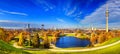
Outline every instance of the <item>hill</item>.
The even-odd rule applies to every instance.
[[[0,54],[29,54],[29,53],[24,51],[20,49],[15,48],[12,46],[1,40],[0,41]]]

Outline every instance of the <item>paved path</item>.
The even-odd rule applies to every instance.
[[[22,47],[17,45],[17,43],[16,41],[13,45],[13,47],[18,48],[24,48]]]
[[[58,48],[53,45],[51,46],[55,49],[45,49],[48,50],[56,52],[81,52],[90,51],[102,49],[113,46],[120,43],[120,40],[116,42],[111,44],[99,47],[91,48],[83,49],[71,50],[66,49]],[[18,44],[17,43],[14,43],[13,46],[17,48],[24,48],[16,45]],[[42,49],[37,49],[40,50]],[[30,50],[30,49],[29,48],[29,50]]]
[[[111,44],[99,47],[92,48],[82,49],[78,50],[80,49],[76,50],[71,50],[59,49],[49,49],[50,51],[59,52],[78,52],[91,51],[101,49],[106,48],[112,46],[113,46],[120,43],[120,40],[116,42]]]
[[[54,44],[50,44],[50,47],[54,49],[62,49],[60,48],[56,47]]]

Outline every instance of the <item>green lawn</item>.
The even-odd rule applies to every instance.
[[[75,35],[75,33],[68,33],[64,35],[67,36],[72,36],[76,37]],[[81,36],[77,37],[77,38],[83,39],[90,38],[87,36],[83,36],[85,35]]]
[[[19,49],[15,48],[9,44],[5,43],[4,41],[0,40],[0,54],[29,54],[29,53]]]
[[[11,45],[13,45],[15,41],[16,40],[12,40],[8,43]]]
[[[75,33],[68,33],[66,34],[64,35],[66,36],[75,36]]]
[[[110,44],[115,42],[119,40],[120,40],[120,37],[115,37],[117,38],[113,38],[109,40],[97,45],[98,46],[102,46]]]

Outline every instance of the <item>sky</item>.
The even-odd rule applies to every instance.
[[[95,26],[98,27],[103,26],[104,28],[105,22],[105,18],[106,4],[108,4],[109,12],[109,26],[114,27],[112,26],[116,26],[117,27],[120,23],[120,0],[0,0],[0,21],[7,21],[7,22],[11,21],[24,22],[32,23],[43,24],[47,24],[45,25],[50,24],[51,26],[51,24],[55,26],[60,25],[62,27],[80,27],[78,26],[85,27]]]

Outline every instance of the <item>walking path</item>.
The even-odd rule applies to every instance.
[[[68,50],[68,49],[62,49],[62,48],[55,47],[54,45],[51,46],[55,49],[46,49],[46,50],[54,51],[54,52],[85,52],[85,51],[93,51],[93,50],[99,50],[99,49],[103,49],[108,47],[110,47],[120,43],[120,40],[114,43],[108,45],[102,46],[101,47],[95,47],[95,48],[87,48],[87,49]],[[17,46],[17,43],[14,43],[13,46],[17,48],[23,48],[24,49],[23,47]],[[28,50],[33,50],[29,48]],[[41,50],[41,49],[37,49],[37,50]],[[36,49],[35,50],[36,50]]]
[[[76,50],[71,50],[59,49],[49,49],[50,51],[59,52],[79,52],[90,51],[97,50],[105,48],[112,46],[113,46],[120,43],[120,40],[116,42],[111,44],[99,47],[91,48],[84,49],[80,50],[82,49],[78,50],[80,49]]]
[[[16,41],[13,45],[14,47],[19,48],[24,48],[22,46],[18,46]]]

